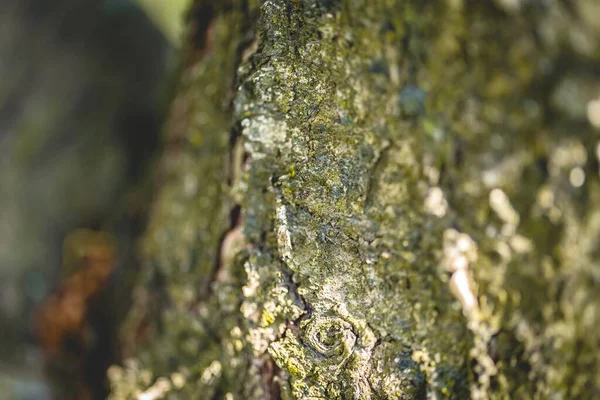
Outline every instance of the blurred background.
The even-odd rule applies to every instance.
[[[128,306],[128,294],[137,269],[135,241],[144,227],[148,207],[152,199],[152,176],[160,150],[160,128],[169,98],[182,13],[186,0],[136,2],[131,0],[0,0],[0,399],[103,399],[107,392],[105,373],[107,366],[121,359],[116,345],[117,327]]]

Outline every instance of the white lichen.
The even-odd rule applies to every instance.
[[[425,211],[440,218],[446,214],[448,208],[448,204],[445,198],[442,190],[438,187],[434,187],[429,189],[427,196],[424,203]]]
[[[443,261],[443,265],[448,271],[452,273],[450,280],[450,288],[452,292],[461,304],[466,314],[470,313],[477,305],[477,300],[472,288],[471,280],[469,271],[470,265],[477,260],[477,246],[470,236],[452,229],[448,229],[444,232],[443,249],[444,254]]]

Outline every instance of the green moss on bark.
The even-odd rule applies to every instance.
[[[239,398],[450,398],[591,397],[598,388],[595,326],[600,320],[595,285],[600,229],[598,199],[598,139],[584,110],[596,95],[593,73],[600,67],[599,28],[578,13],[590,4],[583,0],[567,10],[560,3],[546,0],[546,7],[509,7],[508,2],[302,1],[270,0],[217,7],[207,34],[214,40],[202,60],[186,71],[182,102],[191,111],[184,115],[183,146],[175,158],[172,180],[162,188],[147,241],[148,277],[139,287],[142,300],[131,314],[145,313],[155,327],[136,355],[154,376],[183,375],[186,383],[178,389],[172,376],[168,392],[172,397]],[[137,367],[114,371],[115,398],[139,389]],[[257,17],[252,43],[242,20]],[[231,224],[226,215],[240,205],[242,216]],[[235,155],[243,142],[245,161]],[[157,309],[147,306],[161,299]]]

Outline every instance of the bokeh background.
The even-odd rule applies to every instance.
[[[161,146],[160,129],[172,86],[182,1],[173,1],[167,10],[129,0],[0,0],[0,399],[106,398],[105,368],[121,358],[116,343],[119,322],[127,309],[129,288],[136,276],[136,239],[144,227],[147,211],[152,199],[152,178]],[[64,329],[48,326],[77,324],[77,328]]]

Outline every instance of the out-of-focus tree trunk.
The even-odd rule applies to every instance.
[[[93,399],[104,399],[108,391],[105,369],[119,360],[116,325],[124,317],[131,287],[136,268],[132,243],[143,228],[149,197],[149,174],[159,143],[159,123],[162,117],[164,77],[171,51],[161,34],[137,7],[128,0],[1,0],[0,5],[0,398],[14,400],[83,399],[83,393],[93,393]],[[117,271],[108,279],[107,273],[116,267]],[[48,372],[52,379],[45,380],[43,372]],[[108,242],[118,242],[113,249]]]
[[[599,171],[600,83],[600,9],[594,0],[483,1],[315,0],[198,1],[190,14],[189,33],[179,95],[174,101],[166,132],[170,144],[164,157],[164,178],[144,241],[145,264],[128,322],[123,328],[123,343],[131,357],[124,366],[109,369],[114,398],[305,399],[534,398],[593,398],[600,389],[599,363],[600,317],[600,201]]]

